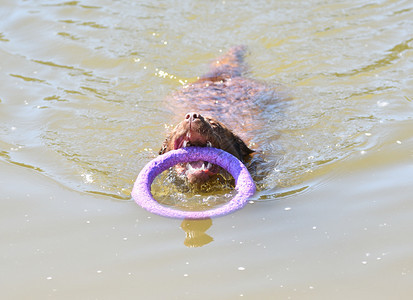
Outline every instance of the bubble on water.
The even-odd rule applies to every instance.
[[[377,100],[377,105],[380,107],[385,107],[389,105],[389,103],[390,102],[384,101],[379,100],[378,102]]]

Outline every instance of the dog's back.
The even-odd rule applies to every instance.
[[[244,57],[247,50],[245,46],[237,46],[230,49],[226,54],[212,62],[209,72],[200,77],[200,79],[183,87],[183,88],[171,95],[167,100],[169,108],[181,119],[187,112],[195,111],[203,115],[210,116],[224,123],[242,138],[248,140],[252,137],[248,132],[261,126],[256,116],[264,109],[261,100],[275,97],[275,90],[260,82],[244,76],[247,68],[244,62]]]
[[[170,108],[175,114],[179,122],[166,138],[159,153],[162,154],[172,150],[190,146],[211,147],[218,148],[228,152],[244,162],[249,162],[249,168],[255,178],[255,174],[262,176],[254,168],[260,160],[259,155],[255,155],[251,161],[251,153],[256,152],[248,146],[256,130],[262,128],[265,121],[262,112],[271,108],[270,103],[274,103],[277,94],[273,86],[269,86],[258,81],[245,77],[246,67],[244,63],[245,47],[239,46],[231,49],[224,55],[213,62],[209,71],[198,80],[184,87],[170,96],[167,100]],[[185,177],[191,183],[200,183],[205,182],[218,173],[222,174],[222,169],[203,160],[175,166],[176,173]]]
[[[247,49],[245,46],[237,46],[230,49],[226,54],[211,63],[210,71],[201,77],[201,78],[198,82],[206,81],[210,81],[214,82],[219,81],[223,81],[227,80],[231,78],[240,77],[245,71],[244,57],[246,53]]]

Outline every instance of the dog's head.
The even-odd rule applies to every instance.
[[[211,147],[218,148],[230,153],[242,161],[250,154],[255,151],[250,149],[242,140],[224,125],[218,121],[210,117],[205,117],[196,112],[192,112],[185,115],[184,120],[179,123],[171,132],[164,142],[159,154],[185,147],[195,146],[202,147]],[[181,175],[185,176],[190,183],[202,183],[206,181],[213,175],[217,174],[222,170],[220,167],[205,161],[196,161],[183,164],[179,164],[175,166],[175,170]]]

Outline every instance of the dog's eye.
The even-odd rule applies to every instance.
[[[212,121],[209,121],[210,125],[214,128],[217,128],[218,126],[218,124]]]
[[[215,123],[213,120],[207,117],[205,119],[209,124],[214,125]]]
[[[207,118],[209,117],[205,118],[208,123],[210,124],[212,128],[217,129],[215,128],[220,128],[222,127],[220,123],[217,121],[211,118]]]

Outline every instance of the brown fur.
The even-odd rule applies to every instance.
[[[182,143],[185,139],[191,146],[197,146],[206,147],[208,142],[210,146],[224,150],[232,154],[240,160],[244,160],[246,156],[247,156],[253,152],[242,140],[222,123],[210,117],[203,117],[202,115],[195,113],[188,113],[183,121],[180,122],[171,132],[164,142],[159,154],[162,154],[182,147]]]
[[[235,47],[213,64],[210,72],[205,75],[195,82],[174,93],[168,102],[176,110],[189,107],[198,110],[186,114],[184,118],[169,134],[163,144],[159,154],[183,147],[192,146],[198,146],[205,147],[210,146],[221,149],[230,153],[242,161],[248,160],[249,155],[253,152],[240,137],[215,118],[207,115],[213,114],[230,123],[232,128],[244,129],[253,123],[255,108],[247,100],[265,90],[265,86],[254,81],[240,76],[244,70],[243,61],[243,56],[246,50],[244,47]],[[220,167],[201,161],[174,166],[176,171],[187,178],[190,183],[201,183],[206,181],[213,175],[223,171]]]

